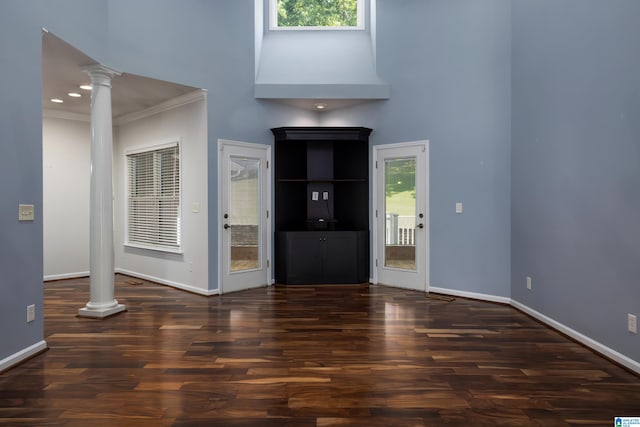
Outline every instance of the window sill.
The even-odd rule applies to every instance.
[[[278,27],[270,26],[268,31],[303,31],[335,31],[339,32],[344,31],[365,31],[364,26],[345,27],[313,26],[290,26],[286,27],[284,26]]]
[[[151,246],[139,244],[129,243],[125,243],[122,245],[126,248],[130,248],[146,250],[157,252],[176,254],[183,254],[182,248],[172,248],[156,246]]]

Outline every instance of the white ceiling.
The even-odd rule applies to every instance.
[[[80,84],[90,84],[88,74],[81,70],[88,65],[98,64],[97,62],[54,35],[45,31],[43,35],[42,46],[42,109],[60,111],[90,115],[90,106],[91,92],[79,89]],[[117,118],[130,113],[141,111],[184,94],[198,90],[196,88],[126,73],[112,79],[112,116]],[[82,94],[82,98],[73,98],[67,95],[70,91]],[[65,101],[61,104],[57,104],[50,101],[54,97]]]

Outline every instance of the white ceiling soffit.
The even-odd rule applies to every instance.
[[[51,33],[44,30],[42,44],[42,108],[49,111],[63,112],[81,115],[90,115],[91,92],[78,87],[83,84],[90,84],[89,75],[82,70],[89,65],[98,64],[96,61]],[[168,82],[127,73],[113,78],[112,85],[112,116],[115,118],[148,109],[159,104],[194,91],[198,88]],[[81,97],[77,98],[69,96],[71,92],[80,93]],[[53,103],[52,98],[62,99],[64,103]]]

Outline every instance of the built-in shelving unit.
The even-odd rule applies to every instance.
[[[360,283],[368,280],[369,192],[369,150],[368,139],[371,129],[356,127],[285,127],[272,129],[275,137],[275,181],[276,280],[280,283]]]

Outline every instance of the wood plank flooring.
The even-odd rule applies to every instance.
[[[614,416],[640,416],[640,378],[611,363],[508,306],[457,298],[451,302],[428,298],[422,293],[366,285],[344,286],[271,287],[208,298],[117,275],[116,296],[129,310],[103,321],[76,317],[76,312],[88,299],[88,279],[82,279],[45,283],[45,334],[50,350],[0,375],[0,425],[27,426],[373,426],[612,426]]]

